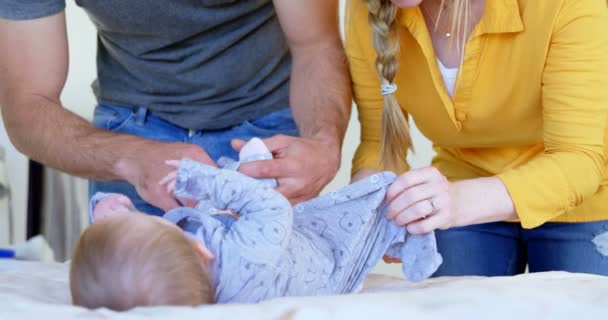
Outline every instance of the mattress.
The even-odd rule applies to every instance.
[[[605,319],[608,314],[608,277],[558,272],[527,274],[511,277],[467,277],[431,279],[420,283],[411,283],[399,278],[375,274],[370,275],[360,293],[348,295],[280,298],[256,304],[243,304],[190,307],[155,307],[139,308],[121,313],[105,310],[90,310],[71,306],[68,283],[68,268],[67,264],[25,262],[0,260],[0,319],[174,319],[246,319],[250,320],[263,319],[279,320],[294,319],[322,320],[327,319],[500,319],[518,320],[531,319]]]

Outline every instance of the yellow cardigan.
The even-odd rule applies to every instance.
[[[484,16],[469,38],[452,101],[445,90],[428,31],[419,8],[401,9],[398,13],[401,48],[396,83],[398,87],[396,95],[404,113],[411,115],[422,133],[432,141],[437,154],[432,163],[451,181],[496,175],[504,182],[511,196],[523,227],[532,228],[549,221],[574,222],[608,220],[608,11],[602,0],[487,0]],[[376,55],[372,46],[366,6],[362,0],[349,0],[347,5],[346,44],[356,103],[362,128],[361,141],[353,162],[353,173],[363,168],[379,169],[382,96],[374,65]]]

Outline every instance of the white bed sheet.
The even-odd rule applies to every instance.
[[[318,297],[281,298],[254,305],[229,305],[192,308],[172,307],[139,308],[125,313],[117,313],[106,310],[91,311],[69,305],[68,265],[33,263],[0,260],[0,319],[127,319],[203,319],[207,320],[222,319],[269,319],[273,320],[298,319],[322,320],[327,319],[372,319],[376,320],[393,319],[506,319],[513,320],[536,319],[565,319],[572,320],[608,318],[608,277],[559,272],[521,275],[522,276],[488,278],[474,277],[433,279],[417,284],[412,284],[400,279],[379,275],[370,276],[362,293],[353,295]]]

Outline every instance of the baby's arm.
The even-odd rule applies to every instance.
[[[216,208],[222,210],[231,210],[239,214],[240,218],[233,224],[226,236],[226,240],[242,249],[259,255],[262,251],[265,260],[273,259],[268,255],[279,254],[287,244],[292,230],[292,213],[291,206],[286,198],[272,188],[262,182],[233,171],[220,169],[189,160],[181,160],[179,164],[174,183],[174,192],[176,196],[200,201],[207,200]],[[178,163],[168,162],[174,166]]]

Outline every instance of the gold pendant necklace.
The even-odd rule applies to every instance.
[[[434,32],[438,31],[439,28],[439,24],[437,20],[424,9],[423,8],[421,5],[420,7],[423,13],[425,13],[432,21],[434,27],[433,30]],[[450,31],[444,32],[439,31],[439,32],[443,33],[444,37],[447,38],[451,38],[452,34]],[[443,10],[444,12],[447,8],[447,6],[444,6]]]

